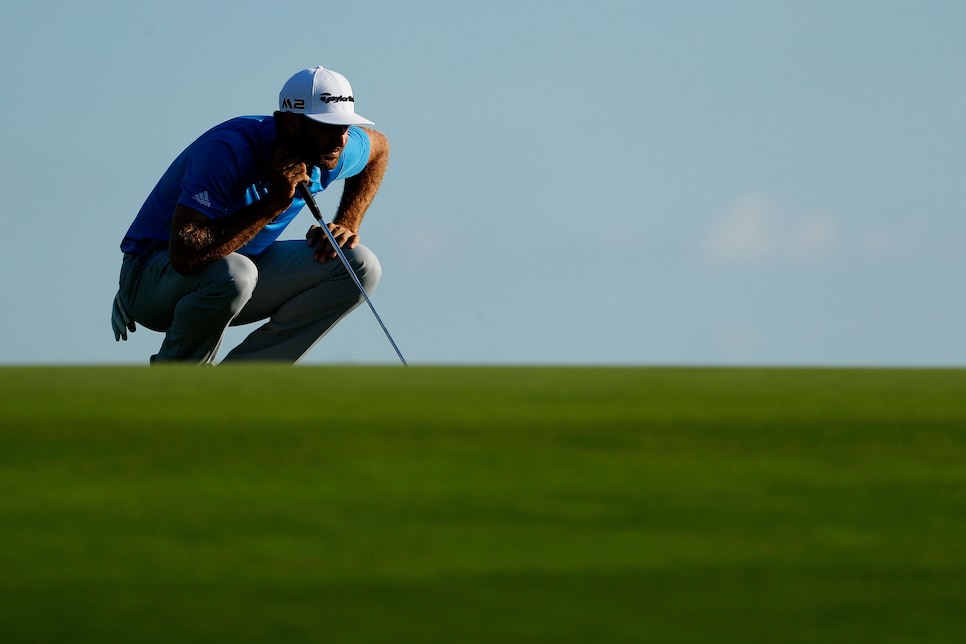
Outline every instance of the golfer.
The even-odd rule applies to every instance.
[[[279,94],[279,109],[271,116],[241,116],[215,126],[188,146],[172,163],[148,197],[122,241],[123,261],[111,318],[116,340],[125,340],[137,323],[166,335],[152,362],[213,363],[227,326],[265,321],[224,357],[224,361],[274,361],[296,363],[339,321],[365,299],[320,228],[312,225],[304,240],[277,240],[305,204],[295,189],[304,181],[313,195],[342,180],[344,186],[338,211],[328,226],[367,292],[373,292],[382,271],[375,255],[359,242],[359,227],[381,184],[388,163],[389,145],[385,135],[364,126],[373,123],[355,113],[354,94],[345,76],[319,66],[298,72],[287,81]]]

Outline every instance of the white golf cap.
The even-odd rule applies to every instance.
[[[354,110],[354,98],[351,87],[347,79],[338,73],[319,66],[300,71],[291,77],[284,85],[279,96],[279,111],[303,114],[309,118],[321,123],[336,125],[372,125],[372,122],[356,114]]]

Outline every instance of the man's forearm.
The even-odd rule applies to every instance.
[[[181,205],[177,206],[173,220],[169,248],[172,267],[180,273],[190,273],[241,248],[256,235],[271,221],[287,208],[288,204],[264,200],[250,204],[229,217],[213,220],[190,208]]]
[[[370,137],[371,147],[370,157],[365,168],[359,174],[345,180],[343,192],[339,207],[333,222],[357,232],[365,214],[379,189],[388,165],[389,153],[389,145],[388,140],[382,133],[364,128]]]

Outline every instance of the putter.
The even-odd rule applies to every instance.
[[[353,280],[385,334],[403,365],[408,367],[408,364],[373,305],[363,285],[349,263],[347,258],[323,219],[321,211],[308,187],[304,182],[300,182],[297,187],[298,193],[303,199],[317,221],[337,255]]]

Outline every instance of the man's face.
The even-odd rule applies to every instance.
[[[348,126],[322,124],[307,118],[301,118],[297,135],[297,139],[295,143],[298,153],[306,163],[317,166],[324,170],[333,170],[337,165],[341,154],[347,142],[348,134]]]

